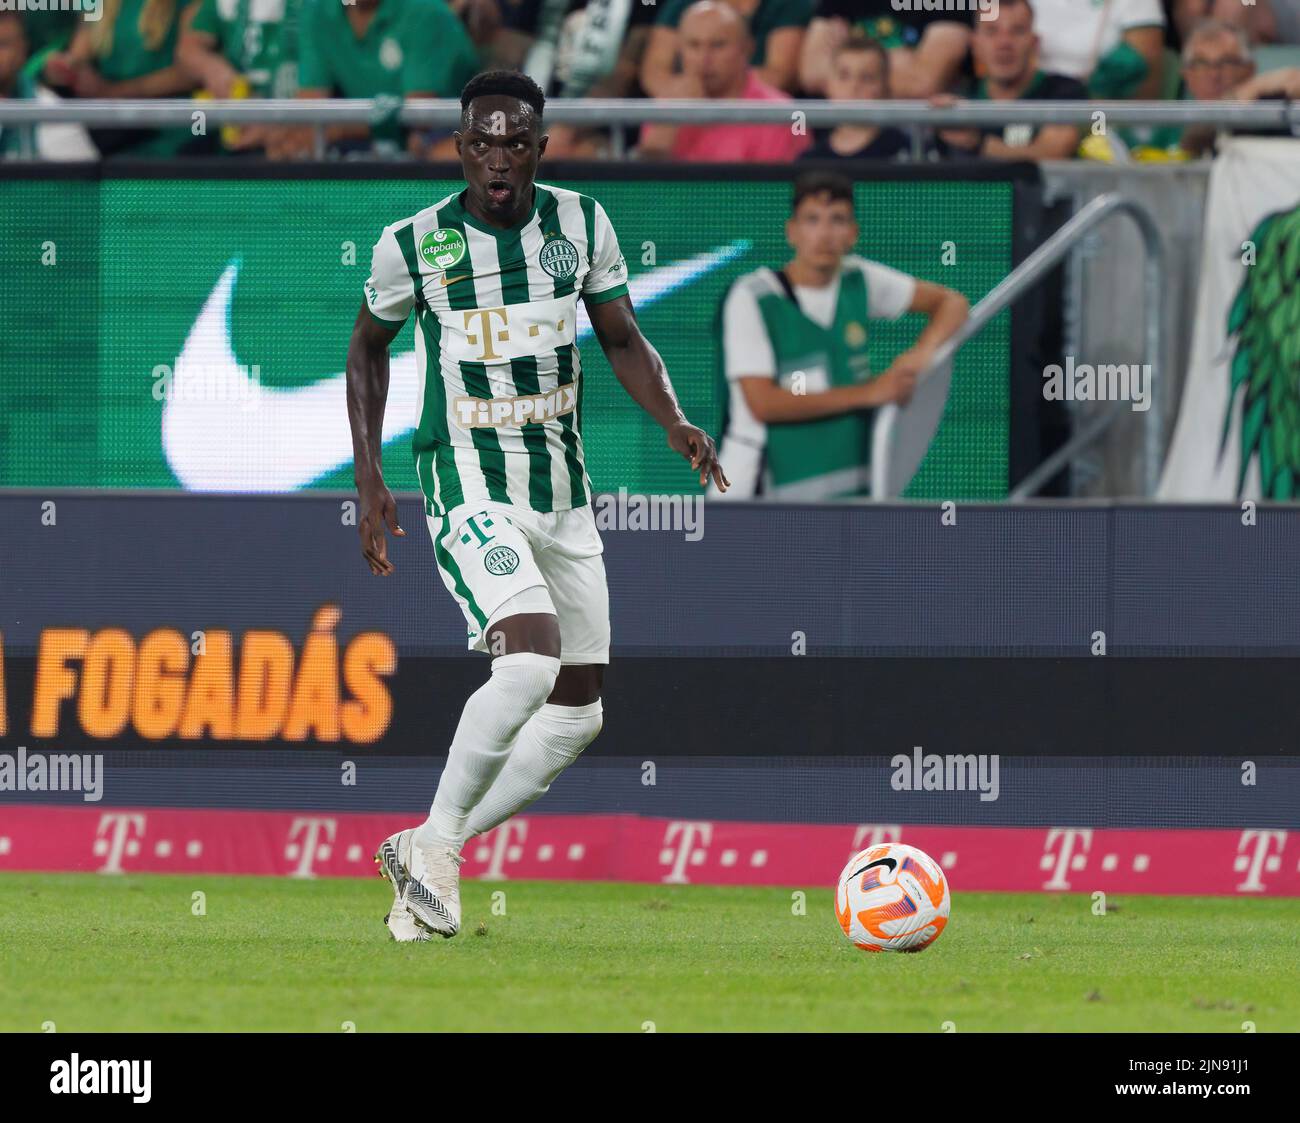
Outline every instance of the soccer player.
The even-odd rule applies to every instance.
[[[466,702],[427,821],[384,840],[376,857],[396,896],[386,922],[395,940],[455,935],[460,925],[459,873],[461,845],[530,805],[597,735],[602,725],[601,689],[609,642],[607,589],[581,438],[581,366],[575,341],[580,297],[614,373],[631,397],[664,429],[669,446],[688,459],[701,482],[727,487],[711,437],[685,419],[659,354],[640,332],[628,294],[626,265],[605,210],[590,196],[534,182],[545,148],[542,90],[521,73],[490,71],[474,77],[463,89],[461,130],[454,135],[467,186],[419,213],[383,229],[347,353],[347,398],[362,515],[359,528],[363,555],[375,575],[390,574],[385,529],[403,535],[380,466],[389,345],[413,310],[422,401],[412,448],[439,571],[468,622],[469,648],[492,655],[491,676]]]
[[[795,181],[791,216],[784,229],[794,258],[781,269],[760,268],[735,280],[722,307],[723,367],[730,388],[722,454],[737,482],[727,495],[711,493],[711,498],[763,498],[816,501],[866,494],[869,490],[871,419],[867,411],[890,402],[906,403],[939,345],[961,327],[969,310],[966,298],[955,290],[916,278],[849,253],[859,238],[850,179],[833,172],[806,172]],[[873,378],[868,366],[869,320],[896,319],[908,311],[923,314],[929,321],[910,348],[896,356],[888,369]]]

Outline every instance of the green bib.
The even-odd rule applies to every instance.
[[[781,292],[760,295],[758,305],[776,359],[776,381],[792,392],[809,394],[870,379],[868,352],[868,299],[866,278],[859,269],[842,270],[834,317],[828,328],[806,316],[791,297]],[[871,416],[866,410],[849,414],[804,422],[768,424],[766,434],[766,463],[770,496],[812,501],[868,493],[871,456]]]

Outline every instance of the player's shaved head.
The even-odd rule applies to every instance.
[[[699,81],[708,97],[716,98],[738,96],[745,83],[752,43],[747,21],[730,5],[719,0],[699,0],[685,10],[678,26],[678,35],[684,72]]]

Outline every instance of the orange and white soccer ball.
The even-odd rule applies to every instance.
[[[950,897],[947,879],[938,864],[921,850],[904,844],[886,843],[872,846],[856,854],[843,870],[836,888],[836,915],[845,934],[857,947],[867,951],[920,951],[935,941],[945,928],[950,914]]]

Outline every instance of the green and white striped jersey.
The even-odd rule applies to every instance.
[[[601,303],[627,294],[627,267],[605,210],[588,195],[537,183],[532,212],[518,225],[505,231],[480,222],[465,210],[463,191],[385,229],[373,250],[371,275],[365,286],[367,307],[378,322],[395,330],[415,311],[419,418],[411,444],[428,514],[444,515],[463,503],[494,501],[548,513],[586,505],[590,497],[581,437],[581,362],[576,344],[578,299]]]

